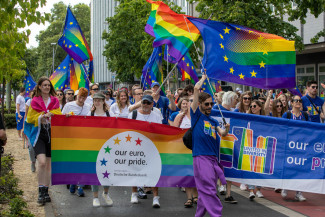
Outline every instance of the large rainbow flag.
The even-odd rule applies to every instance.
[[[182,138],[186,130],[165,125],[120,118],[86,117],[74,116],[66,118],[65,116],[54,116],[51,123],[52,137],[52,184],[56,185],[63,184],[113,185],[116,186],[141,186],[174,187],[178,186],[191,187],[195,186],[193,174],[193,163],[191,151],[186,148],[182,142]]]
[[[58,43],[70,56],[76,60],[79,64],[88,59],[91,61],[93,60],[93,57],[88,44],[84,35],[77,21],[69,7],[67,9],[67,13],[63,33],[61,37],[58,42]]]
[[[246,27],[233,24],[209,20],[194,18],[188,18],[201,32],[205,46],[205,54],[202,62],[209,78],[213,79],[236,83],[266,89],[272,89],[293,88],[296,86],[295,77],[296,51],[295,50],[294,41],[289,41],[279,36],[262,32]]]
[[[156,38],[155,39],[152,46],[157,47],[165,44],[169,45],[169,54],[176,59],[176,63],[186,54],[192,45],[198,38],[200,34],[199,30],[186,18],[190,16],[182,14],[178,14],[171,10],[166,4],[161,1],[154,1],[148,0],[146,1],[152,4],[152,8],[145,30],[149,34]]]

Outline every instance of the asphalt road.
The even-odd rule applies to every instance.
[[[98,208],[94,208],[92,205],[92,193],[90,189],[85,189],[86,197],[79,197],[75,194],[73,195],[67,190],[66,186],[52,186],[51,191],[52,203],[48,203],[45,208],[46,212],[46,216],[51,217],[55,216],[74,217],[99,217],[103,216],[118,217],[126,216],[143,217],[162,217],[185,216],[194,216],[196,207],[190,208],[184,208],[183,204],[186,200],[186,195],[177,188],[159,188],[161,209],[156,209],[152,208],[152,194],[148,195],[148,199],[140,200],[139,204],[130,204],[131,187],[111,187],[109,192],[114,202],[113,207],[106,207],[102,206]],[[248,217],[254,216],[275,217],[288,216],[274,210],[267,207],[259,203],[258,200],[265,200],[263,199],[256,199],[256,201],[249,201],[246,197],[232,192],[232,194],[239,204],[233,204],[223,203],[223,216]],[[102,187],[100,187],[100,194],[102,193]],[[220,196],[223,202],[224,196]],[[104,204],[100,195],[101,203]],[[207,213],[206,216],[210,216]]]

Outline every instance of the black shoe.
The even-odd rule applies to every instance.
[[[231,196],[227,197],[226,197],[224,201],[227,203],[235,204],[238,202]]]
[[[138,187],[137,189],[138,193],[138,198],[143,199],[147,199],[147,194],[145,194],[144,190],[142,188]]]
[[[46,203],[44,195],[45,193],[45,187],[39,187],[39,194],[37,203],[41,206],[45,205],[45,201]]]
[[[45,202],[51,202],[51,199],[48,192],[48,187],[45,187],[45,195],[44,193]]]

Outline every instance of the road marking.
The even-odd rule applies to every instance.
[[[285,207],[281,205],[268,200],[264,198],[258,198],[257,200],[253,200],[258,203],[275,211],[288,216],[301,217],[306,217],[306,216],[302,214]],[[238,186],[232,185],[231,190],[232,191],[246,198],[248,197],[248,193],[249,192],[240,190]]]

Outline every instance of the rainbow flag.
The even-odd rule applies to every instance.
[[[70,60],[71,58],[68,54],[65,59],[63,61],[57,68],[49,78],[55,90],[59,90],[57,89],[63,90],[70,87],[70,73],[69,75],[70,67]]]
[[[75,59],[79,64],[88,59],[91,61],[93,60],[93,57],[88,44],[82,31],[77,21],[69,7],[68,6],[67,11],[67,12],[63,34],[59,40],[58,43],[71,57]]]
[[[295,77],[295,71],[296,57],[294,41],[289,41],[279,36],[258,31],[247,27],[216,21],[193,18],[188,18],[200,31],[202,35],[206,49],[203,60],[204,67],[207,71],[207,75],[212,79],[220,80],[235,83],[266,89],[272,89],[293,88],[296,86]]]
[[[272,137],[266,137],[258,136],[256,144],[256,148],[259,149],[258,156],[255,156],[254,167],[254,172],[260,173],[273,174],[275,156],[276,148],[276,138]]]
[[[70,66],[70,81],[71,89],[73,89],[75,91],[80,88],[83,87],[89,90],[89,83],[90,83],[86,67],[81,63],[80,65],[78,62],[73,59],[71,59]]]
[[[238,140],[236,136],[232,134],[227,134],[226,136],[222,137],[219,135],[221,139],[220,144],[219,158],[220,162],[223,166],[228,168],[232,168],[233,164],[233,158],[234,142]]]
[[[111,186],[141,186],[174,187],[178,186],[191,187],[195,186],[193,174],[193,160],[191,151],[186,148],[181,140],[186,131],[181,129],[165,125],[127,119],[119,118],[86,117],[74,116],[67,118],[64,116],[54,116],[51,123],[52,155],[52,185],[68,184],[106,185]]]
[[[145,28],[145,31],[149,34],[155,37],[155,39],[153,43],[153,47],[157,47],[165,44],[169,45],[169,54],[176,59],[177,62],[181,60],[182,58],[188,51],[192,45],[198,38],[200,34],[199,30],[187,19],[188,15],[178,14],[171,10],[166,4],[161,1],[156,1],[146,0],[153,5],[152,6],[151,12]]]

